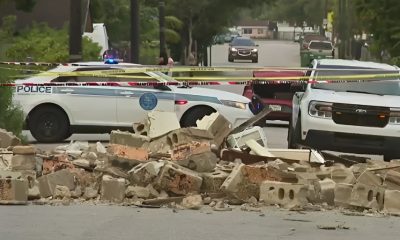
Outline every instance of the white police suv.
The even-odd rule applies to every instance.
[[[100,86],[95,84],[82,86],[81,82],[137,82],[156,81],[162,83],[177,82],[174,79],[160,72],[131,73],[118,78],[108,78],[78,75],[74,76],[60,76],[59,73],[105,70],[135,67],[144,67],[139,65],[126,63],[116,64],[107,64],[100,62],[83,62],[72,65],[59,66],[43,74],[16,81],[14,102],[21,106],[26,116],[26,128],[29,129],[35,139],[40,142],[54,142],[61,141],[69,137],[74,133],[108,133],[113,129],[132,130],[132,123],[142,121],[145,117],[147,112],[154,110],[176,112],[182,127],[195,126],[197,120],[213,112],[217,111],[224,116],[235,126],[239,125],[254,115],[251,109],[250,100],[242,96],[222,91],[193,87],[186,87],[172,86],[168,84],[140,86],[119,86]],[[62,85],[51,84],[51,83],[66,83]],[[32,82],[32,85],[25,85]]]
[[[325,83],[308,83],[304,93],[296,93],[293,99],[293,110],[288,132],[288,142],[289,148],[295,148],[302,145],[316,149],[365,154],[373,154],[384,155],[385,160],[400,158],[400,83],[398,76],[390,79],[375,79],[379,81],[359,82]],[[381,74],[399,74],[399,67],[376,63],[334,59],[313,60],[312,67],[307,74],[312,81],[321,76],[353,75],[357,75],[356,79],[363,80],[363,75],[370,75],[383,76]]]

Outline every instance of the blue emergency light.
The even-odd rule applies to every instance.
[[[103,55],[103,59],[105,64],[117,64],[119,63],[118,54],[116,51],[112,50],[106,50],[106,51]]]

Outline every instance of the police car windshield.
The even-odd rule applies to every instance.
[[[339,92],[356,92],[369,94],[386,95],[391,95],[400,96],[400,81],[398,77],[394,78],[375,78],[376,81],[364,82],[355,82],[358,80],[363,80],[362,75],[381,74],[399,74],[399,71],[391,70],[378,69],[366,68],[354,68],[346,66],[317,66],[319,71],[315,74],[316,78],[314,79],[318,80],[318,77],[325,77],[320,80],[334,80],[335,76],[342,76],[359,75],[360,77],[356,79],[348,80],[354,82],[328,83],[320,83],[312,84],[311,87],[315,89],[319,89],[328,90]],[[328,78],[332,75],[332,79]]]

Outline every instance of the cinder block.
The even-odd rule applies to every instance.
[[[10,132],[5,131],[7,130],[1,129],[0,130],[0,148],[7,148],[10,146],[15,146],[20,144],[21,142],[21,140],[15,136],[15,135]]]
[[[142,199],[146,199],[150,198],[150,194],[151,194],[149,189],[145,187],[135,186],[128,186],[125,192],[126,197],[132,198],[133,197],[141,198]]]
[[[296,174],[298,181],[299,184],[310,184],[314,185],[314,183],[319,181],[320,180],[315,173],[309,172],[297,172],[294,174]]]
[[[127,171],[131,169],[140,163],[146,162],[149,158],[147,150],[142,148],[137,148],[114,144],[110,144],[108,148],[108,152],[110,153],[109,160],[109,164],[110,162],[111,166],[118,167],[127,170]]]
[[[287,183],[268,181],[266,181],[261,184],[260,189],[260,201],[263,200],[265,204],[271,205],[276,204],[286,207],[303,206],[308,203],[307,197],[308,193],[308,185]]]
[[[0,180],[0,204],[25,204],[28,199],[28,182],[24,179],[2,178]]]
[[[229,175],[229,174],[223,171],[219,170],[215,170],[214,172],[201,174],[203,180],[201,188],[201,192],[204,193],[215,193],[220,191],[220,188],[226,179]]]
[[[36,169],[36,159],[34,155],[14,155],[11,160],[11,168],[13,171],[26,170],[32,170]]]
[[[138,165],[133,168],[128,172],[131,183],[141,186],[146,186],[149,184],[153,183],[156,179],[160,171],[164,165],[164,162],[150,161],[152,162],[143,163]]]
[[[335,206],[344,207],[349,207],[351,203],[351,198],[353,187],[353,185],[351,184],[344,184],[338,183],[337,185],[336,183],[334,194],[335,198],[334,199]]]
[[[328,179],[323,179],[325,180],[315,182],[315,187],[316,195],[317,195],[320,202],[325,202],[333,206],[334,204],[335,195],[334,194],[336,184],[335,181],[332,180],[327,178]]]
[[[14,154],[19,155],[32,155],[36,154],[36,150],[34,146],[30,145],[26,146],[14,146],[12,150]]]
[[[203,117],[201,120],[197,120],[196,124],[199,129],[202,129],[207,131],[214,136],[214,138],[213,142],[219,147],[223,142],[230,132],[232,128],[232,124],[223,116],[217,112],[215,112],[208,116]]]
[[[356,180],[354,174],[350,169],[343,167],[334,167],[331,172],[331,179],[337,183],[350,184],[354,184]]]
[[[386,173],[384,185],[386,186],[387,190],[396,190],[400,191],[400,172],[392,170],[390,170]]]
[[[123,201],[125,196],[125,192],[126,188],[125,183],[125,179],[119,178],[114,178],[108,175],[104,175],[102,179],[101,192],[101,199],[107,201],[119,203]]]
[[[180,128],[182,129],[178,129],[171,132],[167,135],[167,140],[169,144],[173,147],[186,144],[190,142],[199,142],[212,141],[213,139],[213,135],[207,131],[202,129],[192,128]]]
[[[148,151],[151,153],[161,153],[168,154],[171,152],[172,148],[172,142],[169,141],[168,136],[160,136],[162,137],[151,139],[151,140],[148,147]]]
[[[174,193],[178,195],[186,195],[189,193],[196,193],[200,192],[200,190],[202,183],[202,179],[199,174],[191,170],[178,165],[173,163],[166,163],[161,172],[156,182],[157,187],[168,192]]]
[[[58,171],[38,178],[39,186],[40,193],[42,197],[46,198],[52,196],[53,196],[55,189],[57,185],[65,186],[72,190],[75,188],[74,180],[74,176],[69,170],[65,169]]]
[[[394,190],[387,190],[385,191],[384,202],[384,211],[389,213],[392,214],[400,214],[400,191]]]
[[[384,201],[384,197],[385,189],[380,187],[366,185],[361,183],[356,183],[353,187],[353,189],[351,195],[351,201],[350,201],[352,206],[362,207],[364,208],[381,210],[383,207]]]
[[[243,201],[247,201],[249,198],[254,197],[259,198],[259,194],[260,188],[261,183],[266,180],[278,180],[275,176],[271,174],[271,171],[263,166],[251,166],[240,164],[235,166],[231,173],[224,182],[221,187],[221,190],[231,196]]]
[[[373,172],[369,171],[364,171],[357,179],[357,183],[361,183],[366,185],[373,186],[381,187],[383,184],[383,179],[380,177],[374,174]]]
[[[188,168],[197,172],[212,172],[215,168],[217,164],[218,160],[217,156],[212,152],[207,152],[203,153],[192,155],[186,160],[179,162]],[[185,161],[187,161],[187,164],[184,164]]]
[[[149,144],[150,140],[150,138],[149,137],[131,133],[129,132],[116,131],[112,131],[110,135],[110,144],[124,145],[126,146],[138,148],[147,148]]]

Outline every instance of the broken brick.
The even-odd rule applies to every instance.
[[[18,204],[25,203],[28,199],[28,183],[25,179],[5,178],[1,178],[0,181],[0,204]]]

